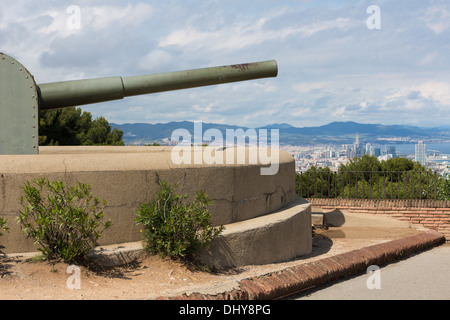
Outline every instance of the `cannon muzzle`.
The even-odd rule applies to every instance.
[[[39,89],[39,109],[43,110],[83,105],[121,99],[126,97],[183,89],[229,83],[277,76],[278,70],[276,61],[271,60],[261,62],[206,68],[148,75],[124,77],[111,77],[105,78],[69,81],[43,84],[38,85]]]

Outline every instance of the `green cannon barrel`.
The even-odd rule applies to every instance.
[[[59,82],[43,84],[38,85],[39,103],[39,109],[44,110],[69,107],[122,99],[126,97],[147,94],[183,89],[243,81],[272,77],[276,77],[278,73],[277,61],[271,60],[260,62],[250,63],[173,72],[148,75],[124,77],[119,76],[115,77],[81,80]]]

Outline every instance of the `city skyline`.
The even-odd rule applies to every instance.
[[[348,145],[336,146],[285,146],[281,148],[291,154],[295,160],[295,168],[296,172],[305,172],[313,167],[320,168],[328,168],[332,171],[338,171],[341,165],[347,165],[352,159],[359,158],[365,154],[376,157],[380,161],[387,161],[390,159],[398,157],[402,158],[406,158],[415,162],[419,162],[422,166],[446,177],[450,176],[450,154],[446,154],[437,152],[426,152],[426,144],[422,143],[415,144],[416,149],[414,153],[399,154],[395,147],[387,148],[384,150],[377,148],[379,154],[371,153],[365,153],[361,155],[357,155],[354,149]],[[353,147],[357,145],[355,140]]]
[[[275,59],[280,67],[277,78],[152,95],[83,107],[95,117],[102,116],[113,123],[155,123],[188,120],[256,127],[274,123],[289,123],[295,127],[316,126],[333,121],[354,121],[366,123],[405,124],[429,127],[447,125],[450,121],[450,82],[447,77],[450,64],[447,45],[450,37],[450,4],[445,1],[328,1],[263,1],[249,0],[244,3],[232,1],[145,1],[132,0],[125,3],[116,0],[70,1],[42,0],[37,8],[24,0],[6,1],[0,10],[0,51],[15,57],[27,67],[38,83],[74,79],[154,73]]]

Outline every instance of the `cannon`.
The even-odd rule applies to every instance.
[[[0,155],[27,154],[39,154],[38,142],[39,132],[39,111],[77,106],[122,99],[133,96],[221,84],[272,77],[276,77],[278,73],[277,63],[273,60],[258,62],[197,69],[156,74],[122,77],[118,76],[112,77],[56,82],[37,85],[33,76],[18,60],[0,52]]]

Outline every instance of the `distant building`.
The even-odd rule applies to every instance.
[[[373,155],[373,147],[370,143],[366,143],[365,150],[365,154],[372,155]]]
[[[356,140],[353,147],[354,147],[353,157],[362,157],[363,153],[364,155],[364,150],[360,144],[359,141],[359,135],[360,134],[356,133]]]
[[[393,159],[394,157],[395,159],[396,153],[396,147],[394,146],[389,146],[387,150],[387,154],[391,154]]]
[[[420,141],[419,143],[415,145],[415,161],[419,162],[421,165],[425,166],[426,164],[427,159],[426,148],[426,144],[423,143],[423,141]]]
[[[378,157],[381,155],[381,148],[374,148],[374,154],[377,158]]]
[[[392,154],[388,153],[377,157],[379,161],[385,161],[390,159],[393,158]]]
[[[365,154],[366,154],[370,156],[377,156],[377,157],[381,155],[380,149],[378,148],[375,148],[375,146],[369,143],[367,143],[365,149]],[[378,150],[378,153],[376,155],[376,149]]]

